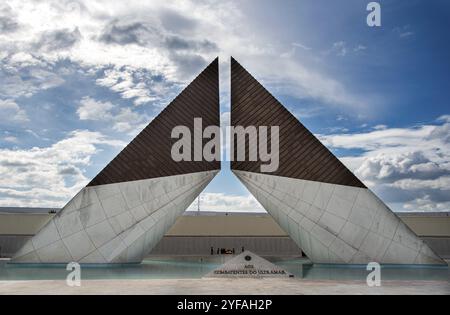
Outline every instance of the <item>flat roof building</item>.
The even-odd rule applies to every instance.
[[[228,213],[210,212],[186,212],[183,216],[179,217],[176,222],[150,254],[160,256],[176,256],[180,255],[193,256],[210,255],[211,247],[217,252],[217,248],[231,249],[235,248],[239,253],[243,247],[263,256],[297,256],[302,255],[302,251],[273,219],[268,213],[240,213],[232,212]],[[0,208],[0,240],[1,256],[10,258],[21,246],[41,229],[54,215],[55,209],[39,208]],[[445,259],[450,259],[450,212],[428,213],[415,213],[398,213],[399,217],[440,256]]]

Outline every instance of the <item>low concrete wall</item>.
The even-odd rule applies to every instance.
[[[55,215],[51,214],[42,214],[38,213],[34,214],[21,213],[17,214],[11,213],[0,213],[0,235],[34,235]]]
[[[242,246],[261,255],[297,255],[301,252],[296,245],[268,214],[213,214],[203,213],[199,216],[192,214],[180,217],[161,242],[151,254],[158,255],[209,255],[211,245],[215,248],[235,248],[238,252]],[[54,215],[43,213],[0,213],[0,254],[4,257],[10,257],[22,246],[29,237],[37,233]],[[446,259],[450,259],[450,214],[403,214],[399,213],[400,218],[417,234],[428,243],[437,254]]]
[[[252,236],[250,237],[261,236],[286,237],[287,235],[275,221],[268,214],[234,214],[226,215],[222,213],[211,215],[186,215],[179,218],[174,225],[165,236],[224,236],[228,237],[233,236]]]
[[[448,237],[424,237],[422,238],[434,251],[434,252],[438,254],[441,258],[446,259],[450,259],[450,238]]]
[[[37,233],[55,214],[41,213],[0,213],[0,257],[5,257],[9,258],[23,246],[27,240]]]
[[[403,222],[407,225],[418,235],[422,237],[445,237],[450,238],[450,216],[446,213],[438,214],[440,213],[432,214],[401,214],[400,212],[399,216]]]
[[[13,256],[26,242],[28,240],[33,236],[17,235],[0,235],[0,258],[9,258]]]

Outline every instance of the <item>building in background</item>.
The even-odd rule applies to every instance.
[[[211,254],[211,247],[213,247],[215,256],[217,248],[234,249],[239,253],[242,247],[262,256],[302,256],[302,251],[268,214],[262,213],[218,213],[201,211],[199,215],[195,212],[186,212],[165,235],[148,256],[207,256]],[[49,213],[52,209],[12,208],[0,208],[0,246],[2,250],[1,255],[5,258],[10,258],[19,248],[42,228],[54,215]],[[450,213],[446,212],[439,213],[399,213],[400,218],[423,240],[440,256],[445,259],[450,259]]]

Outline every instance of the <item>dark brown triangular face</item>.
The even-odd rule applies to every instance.
[[[278,101],[232,57],[231,66],[231,125],[244,127],[255,126],[258,130],[260,126],[279,126],[279,169],[266,175],[272,175],[342,185],[360,187],[366,186],[350,171],[306,128]],[[231,163],[232,170],[246,171],[250,172],[261,173],[261,166],[266,164],[259,159],[255,162],[251,162],[247,159],[243,162],[235,161]],[[249,153],[249,141],[245,142],[245,152]],[[237,140],[234,144],[235,155],[239,149]],[[270,145],[268,147],[270,153]]]
[[[173,128],[180,126],[187,126],[192,133],[191,148],[194,148],[194,118],[202,118],[203,129],[209,126],[220,126],[219,91],[219,80],[218,59],[216,59],[167,107],[109,164],[94,178],[88,186],[94,186],[162,177],[216,170],[220,170],[220,161],[209,162],[205,160],[198,162],[194,161],[190,162],[175,162],[171,155],[172,147],[177,140],[171,137]],[[202,139],[204,146],[210,139]]]

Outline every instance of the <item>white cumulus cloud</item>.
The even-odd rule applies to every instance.
[[[99,146],[105,146],[124,147],[124,142],[112,140],[99,133],[82,130],[70,132],[67,138],[46,147],[36,147],[28,150],[20,149],[0,149],[0,206],[35,206],[61,207],[83,187],[88,181],[84,174],[84,168],[90,165],[92,157],[96,155],[100,150]]]
[[[368,185],[376,190],[389,202],[393,204],[400,204],[403,210],[435,210],[439,211],[450,210],[447,206],[450,201],[450,141],[449,134],[450,122],[444,118],[440,118],[441,124],[430,125],[424,125],[408,128],[389,128],[385,126],[370,132],[349,134],[334,134],[319,137],[326,145],[335,149],[362,150],[363,154],[356,154],[342,157],[341,160],[360,178]]]

